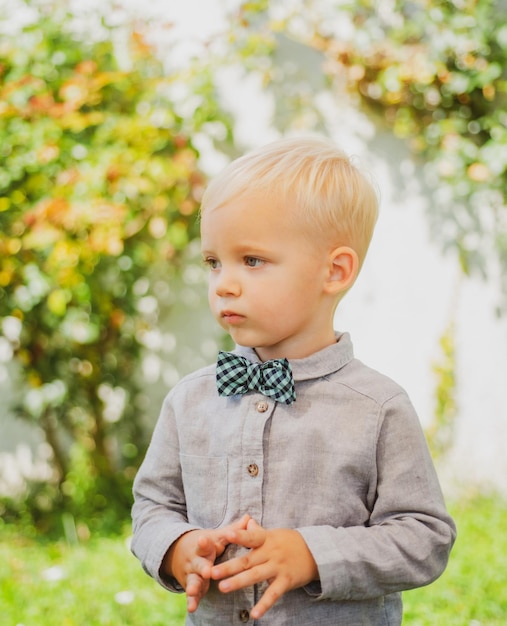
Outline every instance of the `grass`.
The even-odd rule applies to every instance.
[[[68,546],[65,542],[51,543],[40,543],[17,536],[13,536],[7,541],[2,538],[0,542],[0,623],[5,626],[181,626],[184,621],[184,597],[168,594],[146,575],[130,552],[126,540],[117,538],[99,538],[78,546]]]
[[[169,594],[157,586],[142,570],[130,552],[125,538],[97,538],[76,546],[70,546],[63,541],[50,543],[21,536],[13,528],[0,527],[0,622],[6,626],[182,626],[184,621],[184,597]],[[459,536],[448,567],[443,576],[431,586],[404,593],[405,612],[404,626],[506,626],[507,619],[507,503],[490,498],[480,498],[450,507],[458,526]]]
[[[454,547],[448,567],[442,576],[430,586],[404,593],[404,626],[507,626],[507,501],[490,498],[478,498],[450,507],[458,528],[458,538]]]

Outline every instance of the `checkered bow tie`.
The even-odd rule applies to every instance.
[[[227,396],[239,394],[244,394],[250,390],[255,390],[284,404],[291,404],[296,398],[291,368],[287,359],[275,359],[260,363],[254,363],[243,357],[232,353],[220,351],[218,356],[216,373],[218,393],[223,396]]]

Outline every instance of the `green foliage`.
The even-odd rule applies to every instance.
[[[455,420],[457,413],[456,386],[456,356],[454,324],[450,323],[440,339],[441,354],[439,360],[434,364],[433,369],[437,382],[435,393],[435,406],[432,423],[426,431],[428,441],[433,457],[438,458],[444,455],[452,445],[452,438]]]
[[[406,138],[416,153],[421,154],[431,166],[427,168],[429,185],[439,184],[446,192],[435,195],[439,206],[432,213],[436,234],[444,230],[446,238],[457,245],[464,270],[476,267],[486,270],[491,247],[497,250],[497,258],[504,258],[505,248],[498,235],[505,234],[505,209],[507,202],[507,42],[506,13],[501,3],[490,0],[470,0],[463,2],[434,0],[409,3],[397,2],[388,16],[373,3],[365,2],[353,12],[356,37],[341,50],[323,47],[347,76],[348,86],[370,107],[380,112],[384,120],[399,137]]]
[[[51,543],[19,536],[8,526],[0,527],[0,612],[6,624],[35,623],[39,626],[116,626],[120,624],[130,626],[183,626],[185,607],[184,596],[168,594],[144,573],[127,548],[124,538],[94,538],[87,542],[71,546],[63,542]],[[507,503],[496,498],[475,498],[462,501],[451,508],[458,527],[458,538],[447,569],[441,578],[430,586],[404,593],[404,626],[471,626],[476,623],[491,626],[504,626],[507,614],[507,591],[501,574],[507,569],[507,540],[505,532],[507,521]]]
[[[138,369],[145,338],[157,317],[157,300],[149,279],[156,270],[169,282],[177,269],[181,252],[197,235],[196,214],[204,178],[197,166],[197,153],[186,133],[218,117],[212,93],[203,78],[197,88],[202,99],[193,119],[181,119],[166,95],[175,77],[165,77],[162,66],[138,30],[130,34],[129,69],[120,69],[110,37],[103,40],[71,32],[62,5],[30,4],[39,11],[37,21],[15,34],[1,36],[0,58],[0,336],[4,354],[8,350],[21,366],[19,383],[26,389],[16,410],[19,417],[41,428],[53,454],[54,480],[48,485],[33,484],[17,514],[31,513],[36,522],[50,521],[52,511],[68,510],[78,518],[97,516],[97,524],[108,513],[123,520],[130,506],[130,483],[144,451],[143,407],[138,401]],[[16,507],[5,501],[2,513],[14,515]]]
[[[507,15],[504,2],[492,0],[417,0],[413,2],[378,3],[369,0],[331,5],[312,0],[300,0],[285,7],[246,3],[232,27],[239,61],[248,60],[248,68],[261,73],[265,82],[276,93],[276,106],[283,114],[274,114],[280,128],[301,127],[319,129],[322,122],[314,96],[325,89],[335,95],[338,116],[345,93],[411,146],[415,154],[422,158],[425,182],[433,198],[429,213],[434,236],[445,248],[454,247],[465,272],[475,270],[498,278],[507,302],[507,35]],[[316,53],[313,74],[304,75],[289,54],[296,44],[307,49],[306,57],[300,51],[299,60]],[[326,87],[315,82],[320,67],[328,82]]]

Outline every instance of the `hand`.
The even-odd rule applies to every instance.
[[[290,590],[301,587],[318,578],[318,569],[311,553],[299,531],[288,529],[265,529],[252,519],[250,519],[245,530],[240,529],[232,530],[227,534],[227,541],[251,549],[246,554],[212,567],[211,579],[220,580],[219,589],[225,593],[230,592],[265,581],[269,582],[268,588],[249,614],[254,619],[260,619],[275,603],[283,594]]]
[[[226,547],[230,543],[227,537],[233,532],[246,529],[250,517],[246,514],[238,521],[219,529],[207,530],[194,530],[184,534],[173,543],[165,556],[160,570],[168,576],[173,576],[183,587],[187,596],[187,610],[191,613],[197,609],[200,601],[208,591],[211,577],[211,569],[216,558],[222,555]]]

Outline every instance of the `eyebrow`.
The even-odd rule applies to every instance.
[[[266,247],[262,247],[256,244],[250,244],[246,244],[234,245],[232,247],[233,252],[237,254],[246,256],[263,255],[271,253],[272,251],[271,249]],[[200,250],[202,254],[215,254],[213,250],[204,248]]]

